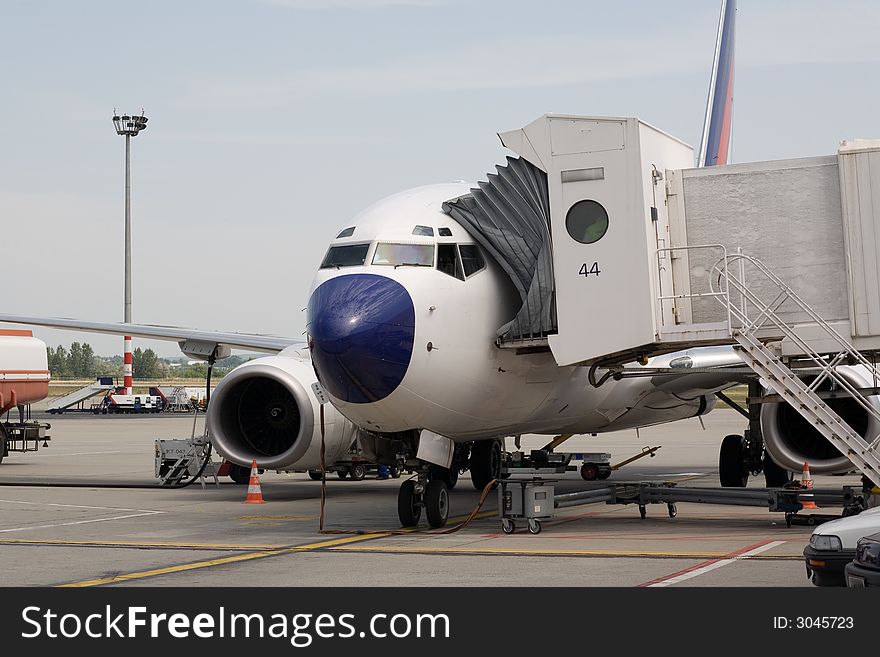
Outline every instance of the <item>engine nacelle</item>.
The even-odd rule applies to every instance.
[[[295,470],[318,469],[321,465],[320,405],[311,387],[317,380],[306,350],[289,349],[276,356],[256,359],[240,365],[222,379],[213,392],[207,414],[208,433],[214,447],[227,460],[240,465],[249,466],[255,458],[259,467],[272,470]],[[347,453],[356,437],[356,428],[329,403],[325,407],[325,464],[330,465]]]
[[[791,471],[800,472],[805,462],[809,464],[810,472],[827,474],[848,472],[854,468],[853,464],[813,427],[789,403],[771,403],[762,405],[760,421],[766,449],[775,462]],[[849,426],[861,435],[872,440],[880,433],[880,423],[854,400],[850,396],[824,400]],[[837,372],[856,388],[872,387],[874,384],[863,368],[856,366],[839,367]],[[876,409],[880,410],[880,398],[873,396],[867,398]],[[830,390],[830,382],[824,381],[819,390]],[[801,377],[809,384],[815,376]]]

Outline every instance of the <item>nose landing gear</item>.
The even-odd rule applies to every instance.
[[[400,486],[398,497],[398,516],[403,527],[413,527],[417,525],[421,516],[423,507],[429,524],[433,528],[440,528],[446,525],[449,512],[449,496],[447,483],[441,478],[429,478],[430,468],[419,472],[415,480],[409,479]]]

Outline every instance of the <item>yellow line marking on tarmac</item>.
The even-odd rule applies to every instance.
[[[632,551],[610,550],[566,550],[552,549],[538,550],[526,548],[452,547],[398,546],[337,546],[330,549],[331,553],[342,551],[348,552],[395,553],[416,553],[450,555],[499,555],[560,557],[571,556],[620,557],[635,558],[683,558],[706,559],[724,557],[730,552],[693,552],[671,551]],[[747,557],[751,559],[761,558],[774,560],[781,559],[787,560],[802,559],[802,555],[784,555],[772,556],[768,555],[760,557]]]
[[[176,573],[289,554],[339,547],[349,544],[392,536],[392,531],[376,531],[297,546],[275,547],[250,553],[142,571],[63,584],[58,587],[90,587],[123,582]],[[475,519],[497,515],[497,511],[485,511],[476,515]],[[449,518],[449,522],[460,522],[466,519],[469,514]],[[418,528],[403,531],[417,532]],[[206,545],[206,549],[212,549]]]
[[[326,541],[257,552],[166,567],[76,582],[60,585],[61,588],[72,587],[89,587],[135,580],[162,575],[218,566],[293,553],[309,551],[384,537],[390,535],[386,533],[375,533],[377,534],[362,535],[333,539]]]
[[[148,542],[124,541],[74,540],[38,539],[10,539],[0,538],[0,545],[38,545],[76,547],[97,547],[118,548],[122,547],[141,548],[197,549],[230,550],[262,550],[283,549],[285,545],[270,544],[266,545],[258,544],[224,544],[185,542]]]
[[[498,512],[496,511],[484,511],[475,515],[474,519],[481,519],[496,516],[497,518]],[[463,522],[470,514],[465,514],[460,516],[454,517],[447,520],[448,523],[454,523]]]

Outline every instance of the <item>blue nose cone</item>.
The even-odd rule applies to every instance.
[[[378,401],[388,396],[399,386],[407,371],[412,355],[415,327],[414,306],[406,289],[394,280],[373,274],[353,274],[333,278],[322,283],[313,293],[309,301],[307,326],[313,364],[323,386],[336,398],[353,403],[368,403]]]

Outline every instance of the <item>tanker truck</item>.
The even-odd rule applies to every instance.
[[[30,419],[30,404],[43,400],[48,396],[48,385],[50,378],[48,367],[46,346],[44,342],[34,337],[31,330],[0,330],[0,464],[10,452],[38,451],[41,442],[45,447],[50,426]]]

